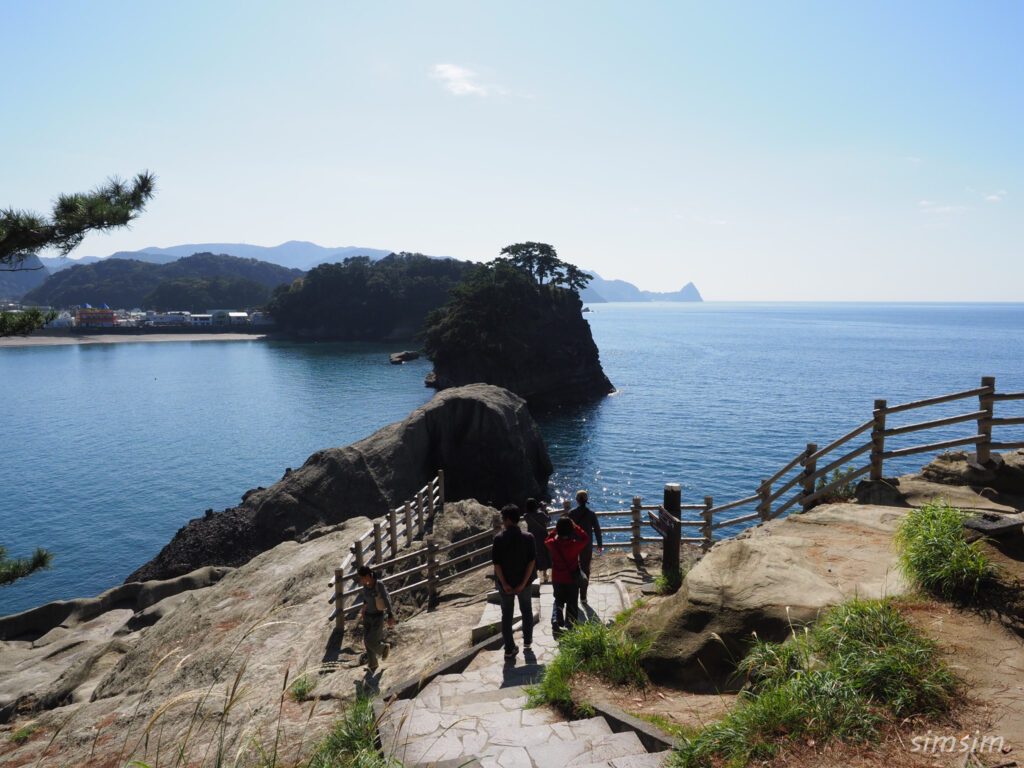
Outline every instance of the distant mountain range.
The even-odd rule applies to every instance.
[[[207,243],[179,245],[165,248],[150,247],[137,251],[119,251],[106,259],[128,259],[156,264],[168,264],[197,253],[229,255],[244,259],[251,259],[305,272],[321,264],[340,262],[349,257],[364,256],[376,261],[388,255],[390,250],[351,246],[341,247],[323,247],[307,241],[289,241],[273,247],[260,246],[241,243]],[[589,270],[594,279],[581,294],[584,303],[669,301],[674,302],[702,302],[702,297],[692,282],[674,292],[660,292],[644,291],[623,280],[608,280]],[[47,269],[36,272],[34,277],[24,279],[32,283],[18,293],[12,285],[7,292],[12,295],[22,295],[42,282],[47,272],[56,274],[69,267],[104,262],[104,258],[89,256],[78,259],[64,258],[39,258]]]
[[[159,264],[166,264],[197,253],[223,254],[266,262],[292,269],[307,271],[320,264],[340,262],[349,257],[366,256],[375,261],[388,255],[392,251],[351,246],[330,248],[303,241],[289,241],[277,246],[269,247],[237,243],[208,243],[179,245],[166,248],[148,247],[138,251],[119,251],[106,258],[131,259]],[[104,259],[90,256],[79,259],[61,258],[41,258],[42,262],[52,273],[77,264],[95,263]]]

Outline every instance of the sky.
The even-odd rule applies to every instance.
[[[1024,44],[1024,3],[1014,1],[628,2],[405,2],[125,1],[0,0],[0,67],[8,73],[0,106],[0,206],[47,213],[59,193],[88,191],[112,176],[127,178],[146,168],[157,175],[157,194],[129,230],[87,236],[74,257],[191,243],[238,242],[270,246],[293,240],[409,251],[487,262],[507,244],[529,240],[551,243],[563,260],[648,290],[673,291],[692,281],[707,301],[1020,301],[1024,282]]]

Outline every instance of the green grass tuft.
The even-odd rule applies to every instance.
[[[739,667],[750,683],[726,718],[683,740],[671,761],[677,766],[743,765],[777,756],[787,743],[812,739],[824,742],[833,739],[849,743],[864,743],[877,739],[881,725],[904,718],[941,712],[948,709],[958,683],[939,657],[933,643],[925,638],[906,620],[892,601],[854,600],[831,609],[812,629],[796,632],[784,645],[757,640]]]
[[[558,655],[548,664],[540,681],[528,689],[529,702],[531,706],[550,704],[570,713],[581,708],[572,701],[571,680],[579,673],[595,674],[616,685],[645,687],[649,681],[641,661],[649,645],[632,639],[621,629],[622,621],[611,628],[595,621],[574,625],[561,636]]]
[[[401,764],[392,757],[381,754],[377,747],[377,720],[373,707],[372,699],[368,697],[360,697],[340,718],[331,732],[320,742],[308,764],[309,768],[401,768]]]
[[[995,569],[976,542],[968,543],[963,537],[963,521],[966,516],[962,511],[941,500],[935,500],[910,511],[897,528],[895,539],[901,569],[905,575],[922,589],[947,599],[962,599],[976,596],[981,585],[994,576]]]
[[[293,681],[289,688],[290,693],[295,700],[301,702],[309,698],[312,691],[317,685],[317,680],[306,675],[302,675]]]
[[[19,745],[26,743],[34,732],[38,729],[37,725],[32,724],[23,727],[13,732],[7,737],[9,741]]]
[[[654,585],[657,594],[662,595],[673,594],[679,590],[686,573],[680,570],[676,570],[668,573],[662,572],[655,579]]]

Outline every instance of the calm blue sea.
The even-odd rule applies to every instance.
[[[0,348],[0,429],[4,457],[0,465],[0,543],[19,556],[40,545],[56,553],[54,569],[0,589],[0,616],[51,600],[94,595],[118,583],[160,549],[181,525],[209,508],[234,506],[248,488],[271,484],[317,449],[349,444],[404,416],[433,395],[422,383],[430,363],[387,364],[391,346],[210,341],[51,347]],[[597,404],[545,414],[541,421],[555,468],[550,487],[556,498],[587,487],[598,509],[626,508],[635,494],[655,504],[666,482],[682,482],[685,503],[697,503],[710,494],[717,504],[751,495],[762,477],[770,476],[811,441],[823,445],[869,419],[875,397],[893,404],[977,387],[983,374],[996,377],[998,391],[1024,391],[1024,304],[704,304],[597,304],[588,316],[606,373],[620,391]],[[976,400],[917,413],[905,423],[975,410]],[[917,470],[923,460],[914,456],[886,468],[887,473]],[[1001,439],[1024,440],[1024,428],[1009,427]],[[949,437],[970,433],[969,425],[946,428]]]

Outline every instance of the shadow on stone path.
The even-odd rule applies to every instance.
[[[527,699],[525,686],[537,681],[557,652],[557,643],[551,632],[550,620],[553,601],[550,583],[540,586],[540,621],[535,625],[532,653],[524,653],[520,629],[514,633],[520,652],[515,661],[505,662],[502,650],[481,651],[461,674],[441,675],[426,685],[416,698],[392,702],[380,720],[380,733],[384,753],[402,762],[407,768],[433,766],[437,768],[597,768],[657,768],[667,753],[648,753],[633,731],[614,733],[602,717],[568,721],[549,708],[525,709]],[[630,605],[626,590],[617,582],[594,582],[588,590],[589,605],[581,607],[581,614],[592,620],[608,621]],[[500,607],[488,603],[480,623],[493,622],[500,618]]]

